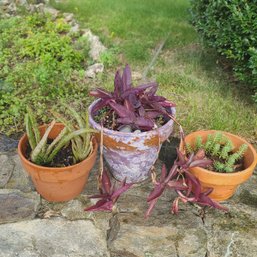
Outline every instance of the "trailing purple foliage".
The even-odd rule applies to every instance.
[[[203,192],[202,191],[200,181],[194,175],[189,172],[189,168],[198,166],[201,167],[206,167],[212,163],[212,161],[206,158],[204,152],[200,149],[196,154],[192,154],[188,157],[177,149],[177,159],[174,163],[168,174],[165,165],[163,165],[161,175],[159,181],[157,181],[153,190],[148,196],[147,201],[149,204],[148,210],[146,211],[145,216],[147,218],[150,216],[156,204],[158,199],[166,189],[172,189],[176,191],[179,196],[173,201],[171,209],[172,213],[178,214],[179,210],[179,202],[187,203],[188,202],[196,203],[203,206],[208,206],[226,211],[227,209],[211,199],[208,195],[212,192],[212,189],[209,189]]]
[[[134,87],[132,85],[131,71],[129,65],[126,65],[121,76],[119,71],[116,72],[114,82],[114,92],[108,92],[100,88],[95,89],[90,92],[90,95],[99,98],[100,100],[95,106],[93,110],[95,115],[98,111],[105,107],[111,108],[118,116],[117,120],[119,127],[123,125],[131,125],[132,128],[147,131],[156,128],[155,119],[159,116],[165,117],[163,119],[170,120],[170,108],[175,106],[175,104],[169,101],[164,97],[155,95],[158,87],[157,82],[152,82]]]
[[[101,183],[100,194],[91,196],[90,198],[96,198],[100,199],[96,204],[85,209],[85,211],[112,211],[112,210],[114,206],[121,194],[125,192],[133,185],[132,183],[126,184],[126,181],[124,180],[119,188],[115,188],[115,182],[112,186],[112,184],[107,172],[104,168],[103,172],[102,179]]]

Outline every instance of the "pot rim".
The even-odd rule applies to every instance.
[[[119,135],[125,137],[130,137],[131,135],[136,136],[140,135],[143,136],[147,135],[150,132],[154,132],[159,133],[160,128],[161,129],[165,129],[166,127],[173,126],[174,121],[171,118],[167,123],[162,126],[158,128],[143,132],[138,133],[130,132],[122,132],[114,130],[106,129],[108,128],[103,127],[103,132],[106,134],[110,135],[114,134]],[[93,120],[92,110],[95,104],[101,100],[102,99],[96,99],[96,100],[92,102],[88,108],[89,116],[89,120],[92,125],[98,130],[101,131],[102,128],[99,123],[95,122],[94,118]],[[172,114],[174,117],[176,113],[176,109],[175,107],[171,107]]]
[[[241,141],[243,142],[241,143],[247,144],[253,155],[253,161],[250,166],[246,168],[243,170],[231,173],[220,173],[213,171],[208,170],[201,167],[197,167],[191,168],[190,169],[194,170],[198,170],[200,171],[208,174],[214,176],[214,175],[222,177],[227,177],[225,178],[232,177],[230,178],[247,173],[249,173],[252,169],[253,171],[257,163],[257,154],[253,146],[249,143],[243,138],[239,136],[225,131],[215,130],[199,130],[188,134],[185,138],[185,139],[189,136],[195,136],[195,137],[200,133],[198,132],[211,133],[220,132],[228,136],[231,136],[236,138]],[[180,144],[179,148],[183,150],[183,146]]]
[[[23,145],[28,141],[27,134],[28,133],[24,133],[22,137],[20,139],[18,145],[18,154],[23,162],[30,166],[41,170],[42,172],[51,170],[52,171],[66,171],[74,168],[84,164],[84,163],[89,161],[94,156],[94,152],[96,152],[98,147],[98,145],[95,136],[92,136],[93,148],[93,150],[89,156],[85,159],[73,165],[62,167],[50,167],[38,165],[30,161],[26,158],[22,152],[22,145]],[[64,124],[60,123],[55,123],[54,128],[55,126],[64,127]],[[47,124],[45,124],[40,126],[39,125],[39,129],[47,126]]]

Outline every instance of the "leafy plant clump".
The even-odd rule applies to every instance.
[[[231,61],[235,73],[239,79],[253,86],[254,95],[252,96],[257,104],[257,47],[256,43],[257,37],[257,25],[256,27],[257,19],[257,5],[255,0],[240,0],[242,1],[233,0],[207,1],[205,0],[196,0],[191,1],[192,23],[203,37],[209,46],[213,47],[222,55],[223,55]]]
[[[211,199],[209,196],[213,189],[211,188],[205,191],[202,191],[200,181],[190,173],[189,169],[193,167],[205,167],[211,164],[213,160],[206,159],[203,151],[199,150],[196,154],[192,153],[189,157],[177,149],[177,153],[178,157],[171,168],[168,173],[165,165],[163,165],[159,181],[155,180],[154,183],[154,188],[147,198],[147,201],[149,205],[148,209],[145,214],[145,218],[149,217],[154,209],[158,200],[165,191],[166,189],[171,190],[175,190],[178,195],[173,201],[171,210],[173,214],[178,214],[179,210],[179,202],[186,203],[194,203],[203,206],[207,206],[225,211],[229,210],[222,206],[217,202]],[[127,191],[133,184],[127,184],[124,180],[119,188],[115,189],[115,185],[111,185],[110,179],[105,169],[103,170],[102,179],[100,185],[100,194],[91,196],[90,198],[99,198],[96,204],[85,209],[85,211],[113,211],[114,206],[121,194]]]
[[[134,87],[132,85],[131,71],[129,66],[127,64],[121,76],[117,70],[114,81],[114,92],[108,92],[100,88],[90,91],[90,95],[91,95],[100,99],[94,107],[93,111],[96,120],[98,119],[106,127],[116,130],[121,130],[125,126],[129,126],[133,132],[133,130],[148,131],[156,128],[171,119],[173,114],[171,108],[175,106],[175,104],[169,101],[164,97],[155,95],[158,87],[157,83],[153,82],[148,83]]]
[[[203,141],[201,136],[197,137],[193,146],[188,143],[186,144],[186,148],[187,154],[192,154],[190,153],[196,152],[200,150],[203,150],[206,156],[213,161],[212,165],[208,165],[208,169],[218,172],[227,173],[238,171],[243,169],[243,161],[242,159],[244,154],[248,147],[246,144],[242,144],[237,151],[234,150],[234,146],[230,139],[218,131],[217,133],[213,134],[209,134],[205,143]]]
[[[56,165],[54,159],[59,152],[64,148],[69,146],[71,144],[73,156],[73,164],[74,164],[83,160],[91,153],[93,148],[91,134],[96,131],[89,128],[88,115],[83,119],[73,108],[69,107],[70,114],[77,120],[78,126],[75,124],[73,124],[58,114],[54,114],[59,117],[57,118],[62,120],[65,126],[59,134],[55,139],[49,141],[49,135],[51,131],[56,123],[54,119],[47,128],[42,136],[40,134],[39,128],[31,109],[29,107],[27,113],[25,116],[25,123],[28,140],[31,151],[29,158],[32,162],[39,165],[46,166],[55,167]]]
[[[75,99],[84,99],[87,94],[87,86],[84,80],[84,70],[87,65],[89,49],[87,39],[77,34],[69,33],[70,27],[62,18],[57,18],[54,22],[50,16],[37,13],[19,17],[4,18],[0,20],[0,126],[0,132],[10,133],[22,131],[23,125],[22,117],[24,117],[26,110],[26,106],[31,105],[35,106],[35,113],[37,118],[44,122],[49,122],[49,114],[46,110],[59,99],[67,102],[71,97]]]
[[[167,175],[167,171],[165,165],[163,165],[161,175],[159,181],[155,181],[154,190],[148,195],[147,202],[149,203],[149,207],[145,214],[145,217],[148,218],[152,212],[158,200],[163,193],[166,189],[175,190],[178,195],[178,197],[174,199],[171,210],[173,214],[178,214],[179,210],[179,202],[186,203],[195,203],[201,206],[207,206],[219,209],[227,212],[227,208],[223,207],[217,202],[213,200],[208,196],[213,190],[212,187],[205,191],[202,191],[201,186],[199,179],[190,173],[189,169],[195,167],[206,167],[212,163],[212,160],[207,159],[201,149],[195,153],[191,153],[188,157],[177,149],[177,160],[176,160]]]

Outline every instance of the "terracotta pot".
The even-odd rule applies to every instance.
[[[27,146],[28,139],[26,133],[20,140],[18,146],[18,153],[22,164],[24,168],[28,173],[30,175],[38,193],[43,196],[46,200],[54,202],[59,202],[71,200],[82,192],[87,181],[89,173],[95,163],[98,145],[95,139],[93,139],[93,151],[89,157],[81,162],[71,166],[63,167],[46,167],[37,165],[29,161],[25,157],[25,153]],[[60,132],[64,128],[63,124],[57,122],[49,134],[49,138],[54,139]],[[45,132],[46,125],[39,127],[41,135]]]
[[[103,127],[103,154],[113,176],[119,181],[122,181],[126,178],[127,183],[137,183],[143,181],[149,177],[151,168],[158,157],[159,148],[164,141],[169,137],[173,129],[173,120],[169,120],[165,125],[157,129],[145,132],[135,133],[128,133],[111,130]],[[96,123],[93,118],[94,116],[93,111],[94,105],[100,100],[96,100],[89,106],[89,121],[92,127],[100,132],[101,130],[100,124]],[[173,116],[175,113],[175,108],[171,109]],[[97,136],[99,142],[100,137],[100,133]]]
[[[241,171],[232,173],[220,173],[207,170],[199,167],[191,168],[190,172],[194,174],[200,181],[203,189],[212,188],[214,189],[212,193],[208,196],[217,201],[222,201],[227,199],[231,197],[235,192],[238,186],[246,181],[252,174],[257,163],[257,155],[255,150],[252,145],[240,137],[226,132],[221,132],[225,135],[232,141],[234,145],[236,150],[243,144],[247,144],[248,148],[244,155],[244,165],[245,169]],[[207,135],[216,133],[218,131],[212,130],[207,131],[198,131],[190,134],[185,137],[185,141],[193,146],[194,146],[195,140],[197,136],[201,136],[204,142],[206,143]]]

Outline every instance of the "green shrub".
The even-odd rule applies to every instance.
[[[61,99],[66,102],[71,100],[82,99],[87,93],[87,86],[84,80],[84,70],[87,64],[88,54],[88,43],[86,39],[77,35],[69,35],[70,26],[66,24],[62,18],[53,21],[50,16],[39,14],[35,14],[26,16],[9,18],[0,20],[0,85],[1,89],[0,94],[0,132],[10,133],[24,129],[22,118],[26,111],[26,106],[29,104],[35,106],[36,115],[38,119],[44,122],[48,122],[48,116],[47,109]]]
[[[257,103],[257,0],[218,0],[214,1],[208,0],[193,0],[191,9],[193,26],[194,25],[198,31],[203,37],[209,46],[216,48],[220,54],[231,60],[235,74],[241,80],[253,86],[255,94],[254,98]]]

